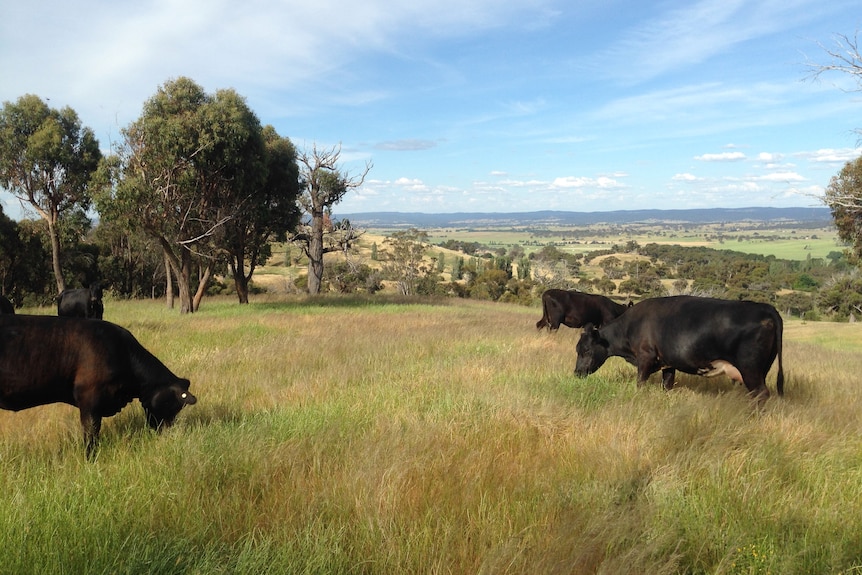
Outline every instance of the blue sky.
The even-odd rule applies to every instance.
[[[187,75],[210,92],[231,87],[244,96],[263,124],[270,124],[300,147],[342,145],[343,168],[358,175],[368,160],[374,164],[364,185],[345,197],[335,212],[504,212],[546,210],[595,211],[634,209],[821,205],[816,198],[845,162],[861,154],[862,94],[849,76],[834,73],[812,81],[807,63],[825,63],[836,34],[853,35],[862,25],[859,0],[701,0],[675,1],[609,0],[314,0],[248,0],[77,0],[4,1],[0,13],[0,101],[11,101],[31,92],[57,108],[71,106],[96,134],[105,152],[119,139],[119,130],[139,116],[144,102],[167,80]],[[5,213],[20,218],[18,202],[0,192]]]

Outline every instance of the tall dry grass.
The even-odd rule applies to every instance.
[[[107,420],[97,461],[85,460],[74,408],[51,405],[0,418],[0,572],[117,573],[850,573],[862,571],[862,454],[858,374],[862,372],[862,326],[787,322],[785,342],[786,396],[755,410],[739,388],[727,381],[687,377],[669,394],[657,384],[637,391],[632,367],[615,359],[583,381],[572,376],[576,330],[537,334],[538,309],[450,300],[321,299],[263,300],[241,307],[228,300],[206,302],[201,312],[184,318],[148,302],[110,302],[105,317],[127,327],[176,373],[190,378],[199,403],[183,411],[175,428],[158,436],[146,430],[138,404]]]

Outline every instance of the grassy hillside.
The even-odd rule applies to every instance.
[[[770,399],[762,412],[755,411],[740,388],[727,381],[688,377],[670,394],[656,385],[636,390],[634,368],[615,358],[589,379],[573,378],[575,329],[552,334],[535,332],[538,309],[461,300],[276,298],[239,306],[231,300],[206,300],[200,312],[184,318],[154,302],[109,302],[105,318],[127,327],[177,374],[190,378],[199,403],[184,410],[174,428],[158,435],[147,430],[137,402],[105,422],[102,447],[95,463],[84,460],[76,409],[60,405],[0,414],[0,573],[456,573],[782,573],[858,573],[862,568],[862,396],[857,375],[862,369],[862,327],[852,324],[787,323],[785,341],[786,397]]]

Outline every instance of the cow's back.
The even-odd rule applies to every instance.
[[[713,330],[733,329],[742,321],[780,318],[772,305],[757,302],[729,300],[692,296],[671,296],[647,299],[633,306],[624,316],[634,328],[645,325],[660,325],[668,327],[669,335],[675,332],[689,332],[693,330],[703,330],[706,319],[715,322],[709,327]]]
[[[655,349],[667,362],[684,364],[704,358],[738,361],[739,355],[749,353],[748,348],[766,348],[769,355],[774,358],[779,346],[783,321],[773,306],[759,302],[726,300],[691,296],[672,296],[644,300],[633,306],[624,314],[604,327],[602,332],[611,336],[620,350],[636,355],[638,348]]]
[[[541,328],[547,325],[553,330],[557,329],[560,324],[573,328],[579,328],[589,324],[600,326],[605,324],[625,312],[627,307],[601,295],[585,293],[573,290],[549,289],[542,294],[543,310],[543,317],[537,324],[537,328]]]
[[[92,381],[97,383],[123,379],[131,370],[122,337],[113,324],[94,320],[48,316],[13,315],[0,318],[0,407],[16,410],[53,402],[62,402],[76,405],[74,386],[76,380]]]
[[[57,311],[59,316],[102,319],[104,309],[102,299],[102,290],[99,284],[95,283],[92,287],[88,288],[67,289],[62,291],[57,298]]]

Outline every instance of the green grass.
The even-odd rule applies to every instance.
[[[261,298],[245,307],[228,300],[205,300],[201,312],[183,317],[153,302],[109,302],[105,318],[126,326],[177,374],[190,378],[199,402],[182,412],[175,427],[160,435],[147,430],[137,402],[104,423],[102,446],[95,461],[85,459],[75,409],[57,404],[0,417],[0,573],[687,573],[858,573],[862,568],[862,395],[857,376],[862,370],[862,328],[849,324],[787,322],[785,342],[786,397],[772,399],[758,412],[731,381],[683,377],[678,388],[667,394],[658,383],[636,390],[634,368],[615,358],[588,379],[573,378],[575,330],[536,333],[537,309],[459,300]]]

